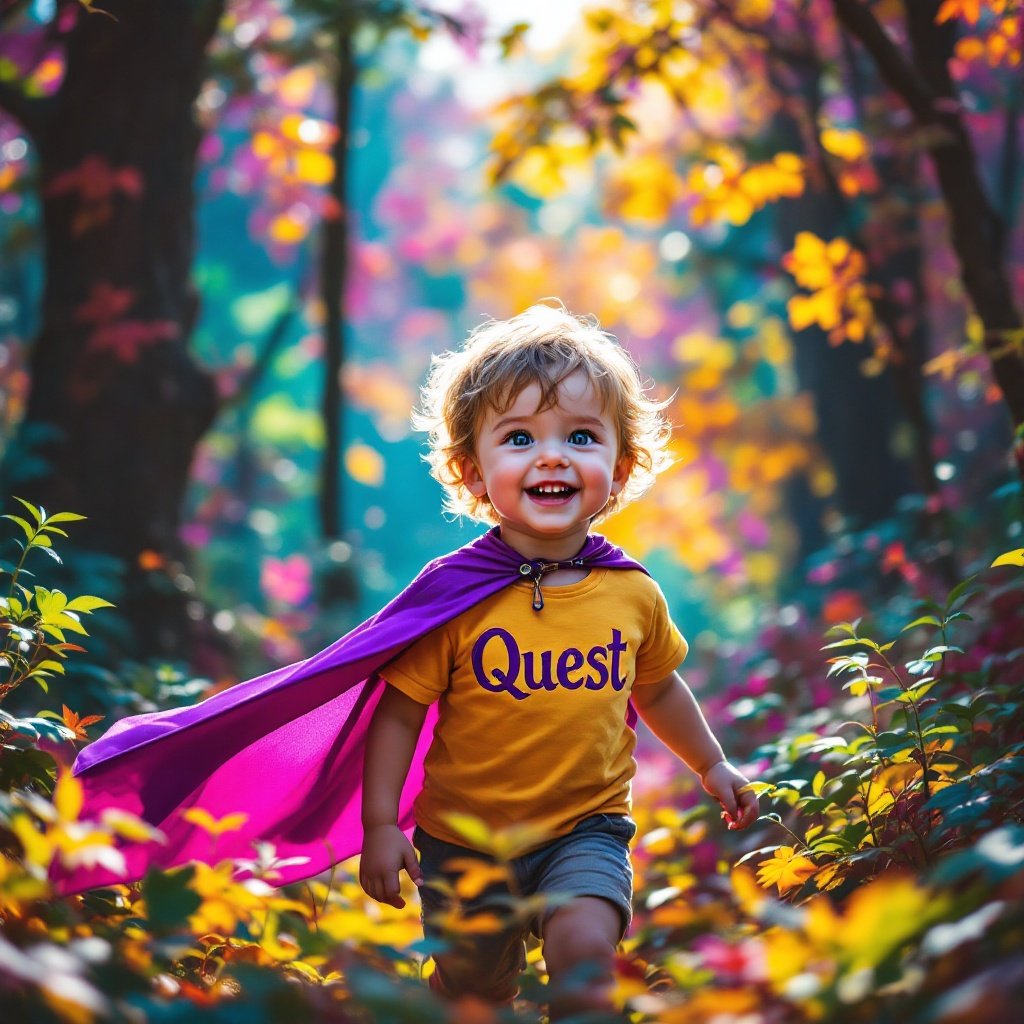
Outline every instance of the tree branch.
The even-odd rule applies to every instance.
[[[832,0],[838,19],[853,35],[857,37],[872,56],[880,74],[886,84],[901,96],[917,120],[924,124],[935,123],[939,113],[935,105],[936,97],[919,71],[899,48],[876,18],[872,10],[857,0]]]
[[[867,6],[858,0],[831,0],[838,19],[867,49],[885,82],[901,96],[920,125],[942,128],[943,137],[926,146],[948,214],[951,241],[958,259],[961,279],[975,311],[985,327],[985,345],[995,376],[1019,433],[1015,451],[1019,473],[1024,477],[1024,358],[1014,340],[1021,328],[1021,315],[1017,310],[1005,261],[1005,225],[989,200],[979,171],[977,156],[962,117],[947,64],[952,47],[951,26],[935,26],[936,0],[906,4],[908,34],[913,54],[911,61],[895,44]]]

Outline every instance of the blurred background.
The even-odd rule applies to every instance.
[[[652,568],[694,648],[690,678],[741,714],[753,688],[775,686],[795,651],[816,652],[823,624],[910,605],[1021,540],[1013,428],[1022,416],[1020,170],[1020,46],[996,7],[950,0],[932,19],[904,18],[901,5],[758,0],[592,4],[290,0],[157,3],[4,2],[0,48],[0,440],[3,493],[89,517],[73,526],[59,586],[103,595],[119,605],[92,643],[100,662],[159,663],[168,679],[196,674],[220,684],[305,656],[381,606],[430,558],[467,541],[479,527],[445,520],[408,419],[432,353],[457,345],[485,317],[507,317],[550,295],[617,335],[670,404],[675,462],[649,495],[602,528]]]
[[[600,527],[653,571],[692,650],[684,671],[730,755],[755,782],[763,813],[749,832],[727,833],[693,775],[644,734],[634,802],[635,919],[615,965],[615,1004],[657,1024],[1003,1024],[1018,1017],[1024,983],[1024,610],[1021,476],[1024,471],[1024,350],[1021,191],[1024,0],[126,0],[0,0],[0,504],[0,980],[5,1018],[14,1021],[483,1022],[543,1019],[545,966],[534,946],[518,1014],[438,1001],[424,985],[418,904],[386,909],[362,894],[351,864],[282,892],[274,845],[260,842],[253,858],[152,873],[139,885],[56,899],[48,872],[98,864],[119,870],[120,846],[161,838],[132,815],[82,820],[81,787],[66,770],[78,748],[124,714],[180,705],[318,650],[386,603],[429,559],[473,538],[480,526],[446,520],[408,419],[432,355],[461,343],[470,329],[554,295],[618,336],[669,404],[674,462],[647,496]],[[212,844],[240,818],[197,817]]]

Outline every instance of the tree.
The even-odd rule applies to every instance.
[[[26,414],[5,466],[5,490],[28,494],[39,504],[74,510],[89,517],[78,535],[83,546],[118,555],[128,563],[132,610],[143,647],[170,653],[183,632],[183,609],[173,600],[166,609],[178,612],[159,626],[141,584],[154,561],[176,558],[178,512],[195,443],[213,421],[217,405],[213,380],[188,354],[188,341],[200,300],[189,278],[193,252],[193,180],[200,133],[191,109],[204,75],[204,53],[223,10],[223,0],[197,0],[164,5],[110,0],[104,15],[74,3],[56,3],[51,21],[30,34],[33,45],[48,56],[59,53],[63,75],[50,95],[33,95],[30,64],[22,81],[0,82],[0,105],[20,121],[36,148],[46,269],[41,325],[31,355],[32,384]],[[4,12],[8,26],[26,5],[11,2]]]
[[[923,308],[907,309],[906,291],[920,303],[923,260],[915,206],[928,191],[917,157],[922,151],[948,165],[952,151],[967,197],[941,186],[967,291],[985,324],[986,349],[1014,424],[1021,424],[1019,326],[998,256],[981,259],[986,234],[997,249],[1006,238],[984,197],[967,133],[955,109],[949,75],[933,70],[930,100],[909,88],[925,80],[885,33],[870,35],[884,79],[888,68],[903,68],[903,91],[914,100],[923,131],[908,132],[888,103],[880,76],[861,60],[826,3],[783,0],[714,0],[681,6],[654,0],[631,0],[588,11],[584,31],[574,41],[572,70],[509,107],[495,141],[495,175],[499,180],[524,167],[556,177],[582,155],[613,149],[613,166],[650,160],[656,149],[664,177],[676,176],[676,186],[654,185],[672,198],[664,210],[685,210],[692,224],[742,228],[760,211],[776,205],[775,225],[782,230],[782,262],[811,293],[794,295],[787,306],[792,327],[809,335],[803,349],[822,349],[825,334],[833,345],[871,340],[874,350],[864,364],[877,378],[895,376],[901,408],[915,427],[918,486],[928,494],[935,485],[921,382]],[[832,366],[818,411],[827,416],[847,408],[853,423],[865,404],[850,385],[850,361],[822,355],[814,361]],[[949,26],[935,27],[937,5],[913,5],[917,60],[927,48],[933,65],[950,51]],[[679,111],[679,130],[666,132],[663,121],[667,103]],[[946,147],[933,131],[946,124],[960,142]],[[817,233],[795,230],[812,209]],[[851,0],[841,5],[847,18],[867,9]],[[632,175],[644,183],[626,190],[636,200],[652,175]],[[892,404],[876,386],[872,409]],[[879,21],[861,16],[865,32]],[[845,464],[834,457],[841,479]]]
[[[95,4],[60,0],[47,23],[35,26],[24,2],[5,3],[2,17],[22,30],[10,43],[21,74],[0,80],[0,106],[18,119],[36,147],[45,240],[46,282],[40,331],[32,346],[32,381],[27,411],[5,467],[5,490],[30,494],[38,504],[75,510],[89,517],[79,534],[81,545],[122,558],[128,567],[128,599],[124,601],[142,652],[181,656],[187,632],[179,529],[181,504],[195,446],[218,412],[220,401],[213,378],[191,357],[189,343],[200,300],[191,278],[197,152],[203,133],[195,104],[209,72],[208,50],[225,10],[225,0],[191,0],[170,4],[109,0],[101,11]],[[438,25],[461,32],[461,23],[413,3],[308,0],[290,5],[254,0],[229,9],[230,36],[216,41],[217,73],[241,93],[252,91],[251,46],[275,61],[321,63],[335,80],[335,127],[319,126],[316,146],[303,136],[315,123],[293,114],[277,133],[262,131],[265,191],[282,205],[268,226],[272,240],[296,243],[314,232],[318,217],[298,226],[288,210],[298,194],[319,189],[320,200],[304,207],[323,216],[324,239],[320,286],[326,310],[324,532],[340,533],[340,382],[349,224],[345,199],[348,117],[357,71],[352,37],[365,26],[381,35],[400,27],[424,35]],[[59,83],[47,93],[39,85],[41,57],[61,67]],[[267,342],[279,344],[280,329]]]

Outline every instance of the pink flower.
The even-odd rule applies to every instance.
[[[282,559],[267,556],[262,560],[260,582],[264,595],[270,600],[293,606],[302,604],[308,600],[312,592],[312,569],[309,560],[301,554],[294,554]]]

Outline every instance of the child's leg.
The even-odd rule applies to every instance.
[[[413,840],[419,854],[425,881],[420,890],[425,938],[442,940],[448,948],[433,955],[435,968],[429,982],[432,990],[449,998],[472,995],[492,1003],[510,1005],[519,988],[519,978],[525,966],[524,940],[528,932],[528,925],[513,918],[509,905],[509,887],[500,883],[492,883],[472,899],[457,899],[453,888],[465,870],[467,860],[493,864],[493,859],[481,853],[439,840],[417,828]],[[486,923],[495,919],[503,921],[503,927],[488,929]]]
[[[550,1015],[552,1020],[590,1011],[613,1011],[610,995],[614,979],[614,954],[622,932],[622,914],[615,904],[601,897],[582,896],[551,912],[542,925],[545,962],[549,973],[552,992]]]
[[[573,831],[524,858],[520,877],[527,895],[536,893],[551,896],[553,905],[536,928],[544,943],[544,956],[551,982],[550,1006],[552,1019],[589,1011],[613,1015],[611,992],[614,982],[614,953],[630,922],[632,910],[632,874],[629,845],[637,827],[624,815],[597,814],[581,821]]]

